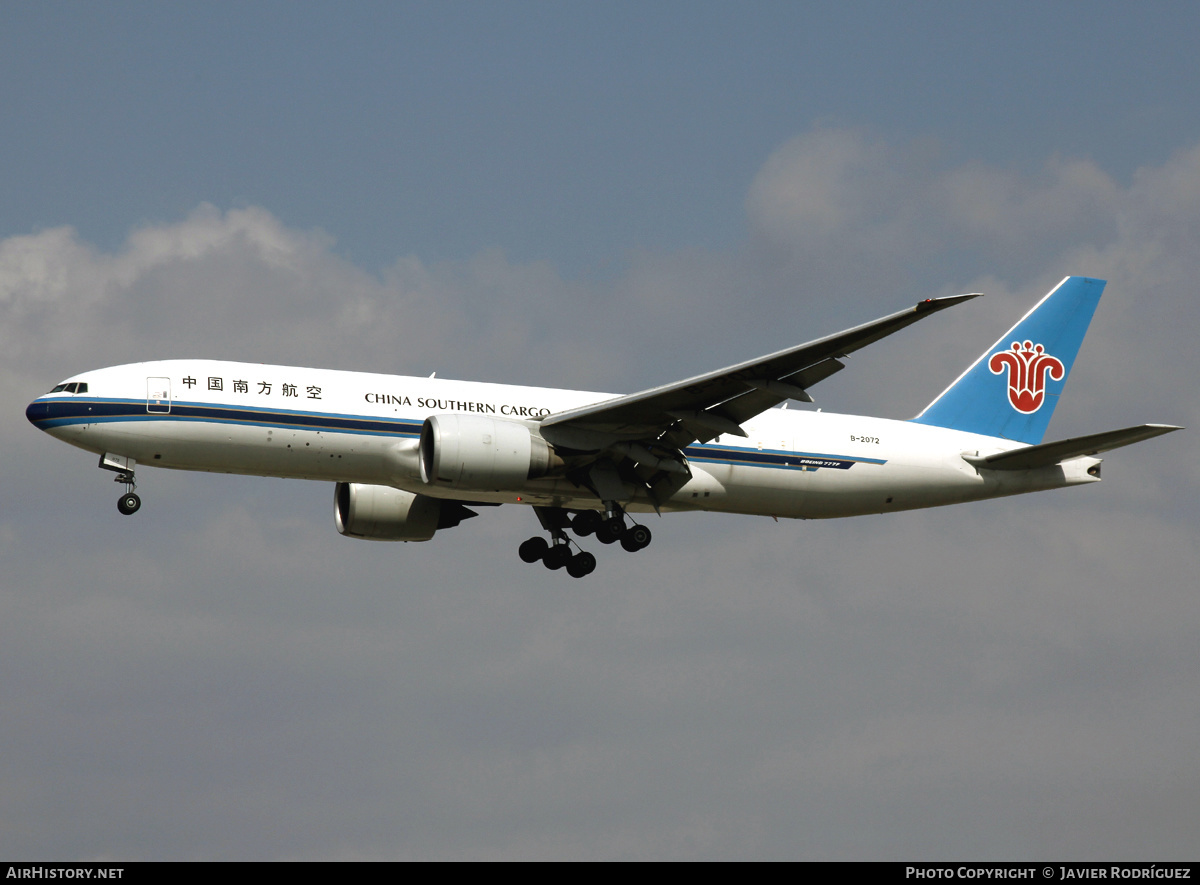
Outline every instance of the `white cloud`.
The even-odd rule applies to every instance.
[[[518,375],[531,382],[540,376],[528,356],[536,350],[557,357],[563,373],[582,385],[589,374],[605,375],[605,363],[583,335],[566,341],[552,325],[575,314],[590,318],[586,292],[561,280],[547,264],[513,266],[496,250],[463,263],[429,267],[412,255],[401,259],[380,278],[364,273],[338,256],[324,234],[287,229],[267,211],[254,207],[224,212],[203,205],[181,222],[148,226],[132,232],[120,253],[106,254],[81,241],[69,227],[6,239],[0,245],[0,306],[6,317],[0,336],[7,372],[45,381],[90,367],[148,358],[196,354],[217,358],[395,371]]]
[[[956,279],[966,280],[988,271],[1018,283],[1027,279],[1069,246],[1082,242],[1107,245],[1116,235],[1116,214],[1121,204],[1120,187],[1092,161],[1051,157],[1034,176],[974,161],[951,167],[928,143],[894,147],[862,133],[846,130],[818,130],[796,137],[775,151],[755,177],[745,205],[755,238],[798,279],[815,279],[834,293],[848,287],[911,288],[914,283],[935,287]]]

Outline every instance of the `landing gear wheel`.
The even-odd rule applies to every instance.
[[[140,497],[136,494],[131,492],[122,496],[118,501],[118,509],[121,514],[130,515],[134,513],[140,508],[141,504]]]
[[[603,522],[595,533],[597,539],[603,544],[612,544],[618,539],[619,534],[613,532],[610,528],[610,522]]]
[[[581,578],[591,573],[596,567],[596,560],[594,555],[586,551],[582,551],[570,559],[566,567],[569,575],[575,578]]]
[[[572,558],[570,547],[565,544],[558,544],[548,549],[543,557],[543,563],[548,569],[557,570],[562,568],[568,565]]]
[[[598,511],[590,510],[586,510],[576,514],[573,519],[571,525],[572,529],[577,536],[587,536],[596,533],[601,526],[603,521],[601,515]]]
[[[549,550],[549,546],[546,540],[538,535],[530,538],[521,544],[518,551],[520,558],[527,563],[533,563],[542,559]]]
[[[622,547],[629,552],[635,552],[649,545],[651,538],[651,532],[647,527],[640,525],[633,525],[622,534],[620,539]]]

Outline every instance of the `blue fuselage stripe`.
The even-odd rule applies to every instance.
[[[362,435],[378,435],[411,438],[419,435],[423,422],[409,419],[386,419],[325,413],[178,402],[170,402],[169,412],[149,411],[145,400],[70,397],[59,399],[38,399],[26,409],[27,419],[42,430],[71,425],[161,421],[223,424]],[[857,463],[883,465],[887,459],[855,457],[817,453],[754,449],[698,444],[686,448],[683,453],[694,462],[802,470],[814,470],[819,468],[848,469]]]
[[[191,421],[347,433],[410,436],[419,434],[422,422],[398,419],[380,419],[324,413],[171,402],[169,412],[148,411],[146,401],[71,398],[66,400],[37,400],[26,409],[29,420],[40,428],[44,429],[75,424],[93,424],[132,421]]]

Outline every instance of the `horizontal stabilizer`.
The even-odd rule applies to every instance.
[[[1042,444],[1034,445],[985,457],[963,456],[968,462],[980,467],[1002,470],[1023,470],[1055,465],[1072,458],[1091,456],[1159,436],[1182,428],[1176,425],[1146,424],[1132,427]]]

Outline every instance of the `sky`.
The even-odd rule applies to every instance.
[[[0,3],[0,415],[0,856],[29,859],[413,859],[1192,860],[1200,833],[1199,446],[1193,429],[1108,454],[1101,485],[942,509],[828,522],[696,514],[653,518],[654,544],[636,555],[604,550],[596,573],[580,582],[519,562],[516,545],[539,529],[530,510],[500,507],[422,544],[369,544],[336,534],[331,484],[140,470],[138,515],[116,513],[117,488],[90,455],[41,435],[23,419],[25,404],[74,372],[133,361],[191,356],[623,392],[645,389],[818,337],[942,294],[987,293],[855,354],[845,370],[813,390],[817,408],[902,419],[916,414],[1056,282],[1071,273],[1109,280],[1048,439],[1156,421],[1195,428],[1200,220],[1200,59],[1193,46],[1200,13],[1191,3],[1028,3],[58,3]]]

